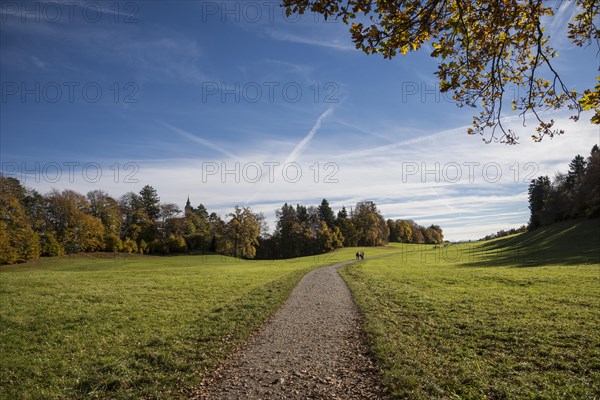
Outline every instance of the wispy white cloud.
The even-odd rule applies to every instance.
[[[197,136],[189,132],[166,123],[162,122],[163,125],[169,129],[190,140],[203,146],[211,149],[231,159],[236,159],[237,157],[226,149],[210,141]]]
[[[325,38],[315,38],[274,29],[267,29],[266,32],[272,39],[308,45],[315,46],[344,51],[356,50],[355,46],[348,40]]]
[[[559,50],[564,50],[570,46],[571,48],[567,34],[568,27],[568,23],[573,20],[578,11],[578,8],[575,2],[567,1],[561,1],[553,16],[545,17],[542,22],[546,25],[547,33],[551,39],[551,45]]]
[[[44,70],[45,68],[46,70],[46,63],[36,56],[31,56],[30,59],[32,63],[33,64],[40,69]]]
[[[135,176],[137,183],[112,182],[113,175],[106,174],[100,182],[68,182],[66,178],[58,183],[42,182],[35,187],[44,192],[52,187],[76,189],[82,193],[101,186],[117,197],[127,191],[138,191],[145,184],[154,185],[163,201],[183,204],[188,194],[195,204],[202,202],[210,210],[225,216],[236,204],[244,204],[264,213],[273,228],[276,210],[285,202],[317,205],[321,198],[327,198],[335,209],[354,206],[357,201],[374,200],[386,218],[411,218],[422,224],[440,223],[448,240],[476,239],[498,230],[520,226],[528,221],[527,188],[530,179],[568,168],[568,162],[578,153],[585,156],[599,139],[597,128],[583,120],[577,124],[571,124],[566,118],[556,119],[559,126],[570,127],[566,136],[536,144],[525,140],[521,145],[513,147],[496,144],[486,145],[476,138],[468,137],[461,128],[443,130],[426,135],[420,140],[410,140],[400,146],[373,146],[375,150],[353,155],[352,149],[356,145],[351,141],[341,140],[347,127],[341,124],[336,131],[335,118],[328,119],[334,111],[328,109],[319,116],[309,131],[291,150],[280,142],[273,146],[267,139],[242,146],[235,154],[218,144],[170,124],[161,123],[170,131],[206,149],[211,160],[221,168],[224,162],[228,170],[207,176],[203,159],[170,159],[139,162],[139,171]],[[284,176],[281,166],[270,171],[265,162],[276,162],[283,166],[282,160],[293,161],[300,165],[302,176],[297,180]],[[453,170],[444,168],[453,163],[462,166],[461,177],[455,181]],[[255,169],[243,169],[251,163],[260,166],[261,179],[254,179]],[[419,168],[415,174],[407,174],[406,164]],[[326,120],[328,136],[318,135]],[[324,145],[330,140],[337,140],[337,146]],[[238,173],[230,173],[239,162]],[[463,164],[472,163],[472,172]],[[497,165],[501,176],[495,179]],[[106,170],[114,161],[105,162]],[[325,169],[326,162],[331,162],[331,168]],[[493,166],[486,172],[486,163]]]
[[[442,136],[453,134],[466,131],[466,127],[463,127],[420,136],[410,139],[401,141],[387,145],[375,147],[358,151],[347,153],[340,156],[341,158],[354,157],[374,156],[375,155],[405,148],[406,146],[418,144],[425,142],[430,142],[434,141]]]

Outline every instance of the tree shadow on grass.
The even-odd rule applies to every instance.
[[[600,220],[596,219],[592,220],[581,219],[577,220],[562,222],[522,234],[472,245],[470,250],[467,246],[467,257],[462,258],[464,267],[491,267],[498,266],[531,267],[550,265],[600,265]]]

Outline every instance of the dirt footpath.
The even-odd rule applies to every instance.
[[[243,348],[229,359],[199,387],[194,398],[199,399],[385,399],[378,381],[377,371],[369,357],[360,324],[359,315],[348,288],[336,269],[348,263],[343,263],[318,269],[307,274],[298,284],[282,308],[256,333],[252,336]]]

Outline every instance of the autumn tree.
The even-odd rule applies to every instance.
[[[481,112],[473,118],[473,126],[467,133],[484,135],[486,141],[498,140],[510,144],[517,143],[518,138],[515,132],[504,127],[502,118],[508,106],[519,113],[525,124],[527,116],[532,116],[538,123],[533,139],[540,142],[546,135],[551,137],[564,132],[554,127],[554,120],[544,120],[541,111],[567,107],[573,111],[572,119],[578,119],[582,109],[595,109],[592,123],[600,123],[600,84],[578,93],[568,88],[553,64],[558,52],[549,45],[549,34],[544,25],[551,24],[553,15],[562,2],[503,0],[377,0],[282,0],[287,15],[304,13],[308,10],[323,15],[325,19],[338,19],[349,25],[352,38],[357,48],[368,54],[378,54],[388,59],[418,50],[429,42],[433,50],[431,56],[439,60],[437,75],[440,81],[440,91],[453,93],[453,98],[458,106],[481,107]],[[600,31],[597,27],[600,4],[597,0],[576,0],[577,13],[568,25],[568,37],[575,46],[584,47],[599,43]],[[509,105],[509,92],[520,93]]]
[[[252,212],[250,208],[246,207],[241,208],[236,206],[234,211],[228,215],[231,219],[225,226],[226,238],[225,253],[239,258],[253,259],[256,254],[256,248],[260,242],[258,240],[260,232],[260,220],[258,216]]]
[[[401,220],[400,221],[396,221],[398,228],[399,232],[399,236],[400,242],[405,243],[412,243],[413,237],[413,231],[411,225],[407,222],[409,221]]]
[[[425,227],[424,234],[425,242],[428,244],[439,244],[443,243],[443,235],[442,230],[439,226],[435,225],[432,225],[426,228]]]
[[[322,253],[329,252],[335,249],[339,248],[343,246],[343,237],[340,230],[337,226],[330,228],[325,221],[321,221],[319,229],[317,233],[316,242],[318,250]]]
[[[424,228],[415,222],[411,220],[407,220],[406,222],[410,227],[412,239],[409,243],[419,244],[423,244],[425,243]]]
[[[86,252],[100,251],[104,249],[104,227],[101,221],[90,214],[89,204],[85,196],[71,190],[64,190],[61,192],[54,190],[47,195],[47,200],[48,208],[47,212],[52,232],[56,235],[56,238],[67,253]]]
[[[32,228],[22,201],[25,195],[25,190],[17,179],[0,176],[0,264],[8,264],[24,262],[39,257],[40,253],[40,243],[38,235]]]
[[[117,252],[122,250],[122,242],[120,235],[122,222],[121,217],[121,211],[117,201],[105,192],[101,190],[95,190],[90,192],[86,195],[89,205],[90,214],[94,217],[100,220],[104,228],[104,237],[105,247],[107,251],[112,251]]]
[[[352,220],[357,231],[358,237],[358,245],[363,246],[378,246],[383,245],[388,242],[389,233],[387,225],[385,220],[378,210],[375,204],[371,200],[357,203],[353,213]]]
[[[401,220],[399,219],[395,221],[389,219],[387,223],[389,231],[389,241],[394,242],[409,243],[413,243],[413,229],[419,230],[421,232],[422,228],[412,221]],[[442,231],[440,227],[436,225],[432,225],[436,231],[440,233],[433,233],[428,236],[431,238],[436,238],[436,243],[439,238],[443,238]],[[421,240],[426,241],[424,237]]]

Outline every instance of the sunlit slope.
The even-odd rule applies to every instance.
[[[517,399],[600,398],[600,264],[598,260],[598,221],[582,220],[558,224],[532,232],[487,242],[456,244],[445,247],[401,245],[404,252],[346,267],[342,271],[364,315],[366,331],[372,348],[383,370],[383,380],[393,397],[405,399]]]
[[[526,266],[557,264],[564,265],[575,264],[600,264],[600,219],[579,219],[558,223],[540,228],[534,231],[488,241],[482,242],[475,247],[480,254],[473,260],[475,264],[482,263],[486,265],[512,265],[516,264]]]

